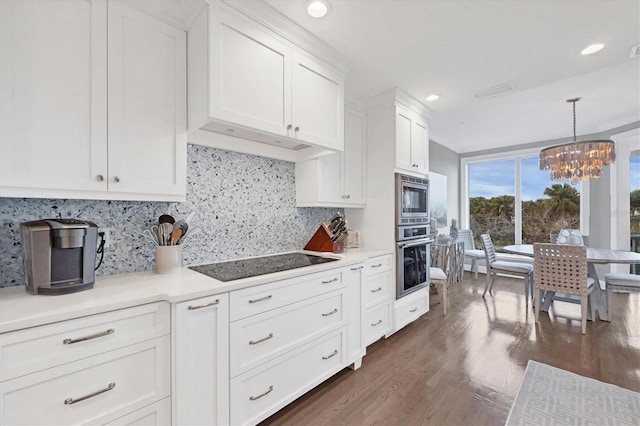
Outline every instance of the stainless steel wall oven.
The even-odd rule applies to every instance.
[[[414,226],[398,226],[396,236],[397,236],[396,257],[397,261],[396,298],[398,299],[417,290],[428,286],[430,281],[429,271],[430,267],[430,255],[432,239],[429,238],[430,232],[430,225],[416,225]]]

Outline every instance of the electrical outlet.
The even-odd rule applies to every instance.
[[[104,233],[104,238],[103,236],[105,243],[104,248],[108,248],[110,245],[110,229],[108,228],[98,228],[98,234],[102,233]],[[97,244],[99,248],[99,246],[101,242],[100,236],[98,235]]]

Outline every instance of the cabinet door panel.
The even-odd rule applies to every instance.
[[[2,0],[0,4],[0,111],[0,156],[3,164],[0,168],[0,186],[89,190],[106,190],[106,181],[99,182],[96,175],[107,175],[106,138],[106,100],[106,5],[104,1],[74,0],[18,1]]]
[[[286,135],[290,119],[290,97],[291,59],[289,49],[259,29],[228,13],[212,7],[212,44],[210,114],[223,120],[253,128],[262,129],[275,134]]]
[[[412,128],[412,119],[408,112],[398,107],[396,115],[396,167],[411,171],[415,171],[415,167],[412,167],[411,156]]]
[[[323,202],[342,203],[346,200],[342,196],[344,195],[343,174],[343,169],[342,165],[343,153],[335,153],[318,158],[318,201]]]
[[[305,141],[340,150],[344,149],[344,130],[343,126],[344,102],[344,80],[340,73],[297,53],[293,55],[294,60],[292,74],[292,122],[294,129],[294,137]],[[296,133],[295,128],[299,129]]]
[[[175,325],[173,334],[175,351],[174,358],[174,382],[173,395],[174,399],[173,424],[186,425],[206,424],[213,425],[229,424],[229,360],[228,356],[229,338],[228,308],[229,304],[227,293],[175,304]]]
[[[117,2],[110,2],[109,7],[109,191],[161,194],[184,194],[186,178],[186,34],[172,27]]]
[[[423,173],[428,173],[428,137],[427,124],[415,119],[412,126],[411,145],[411,154],[412,164],[417,164],[416,171]]]
[[[350,204],[352,203],[363,204],[366,202],[365,174],[365,166],[364,162],[365,154],[365,134],[366,124],[364,115],[351,110],[347,109],[345,116],[345,149],[343,154],[344,162],[344,191],[347,196],[346,202]]]

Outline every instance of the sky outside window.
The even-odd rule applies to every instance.
[[[469,164],[469,197],[479,197],[490,198],[503,195],[515,195],[515,162],[513,159]]]

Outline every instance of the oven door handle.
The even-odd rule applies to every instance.
[[[431,239],[421,239],[419,240],[415,240],[405,243],[399,243],[397,244],[399,249],[402,249],[431,243]]]

